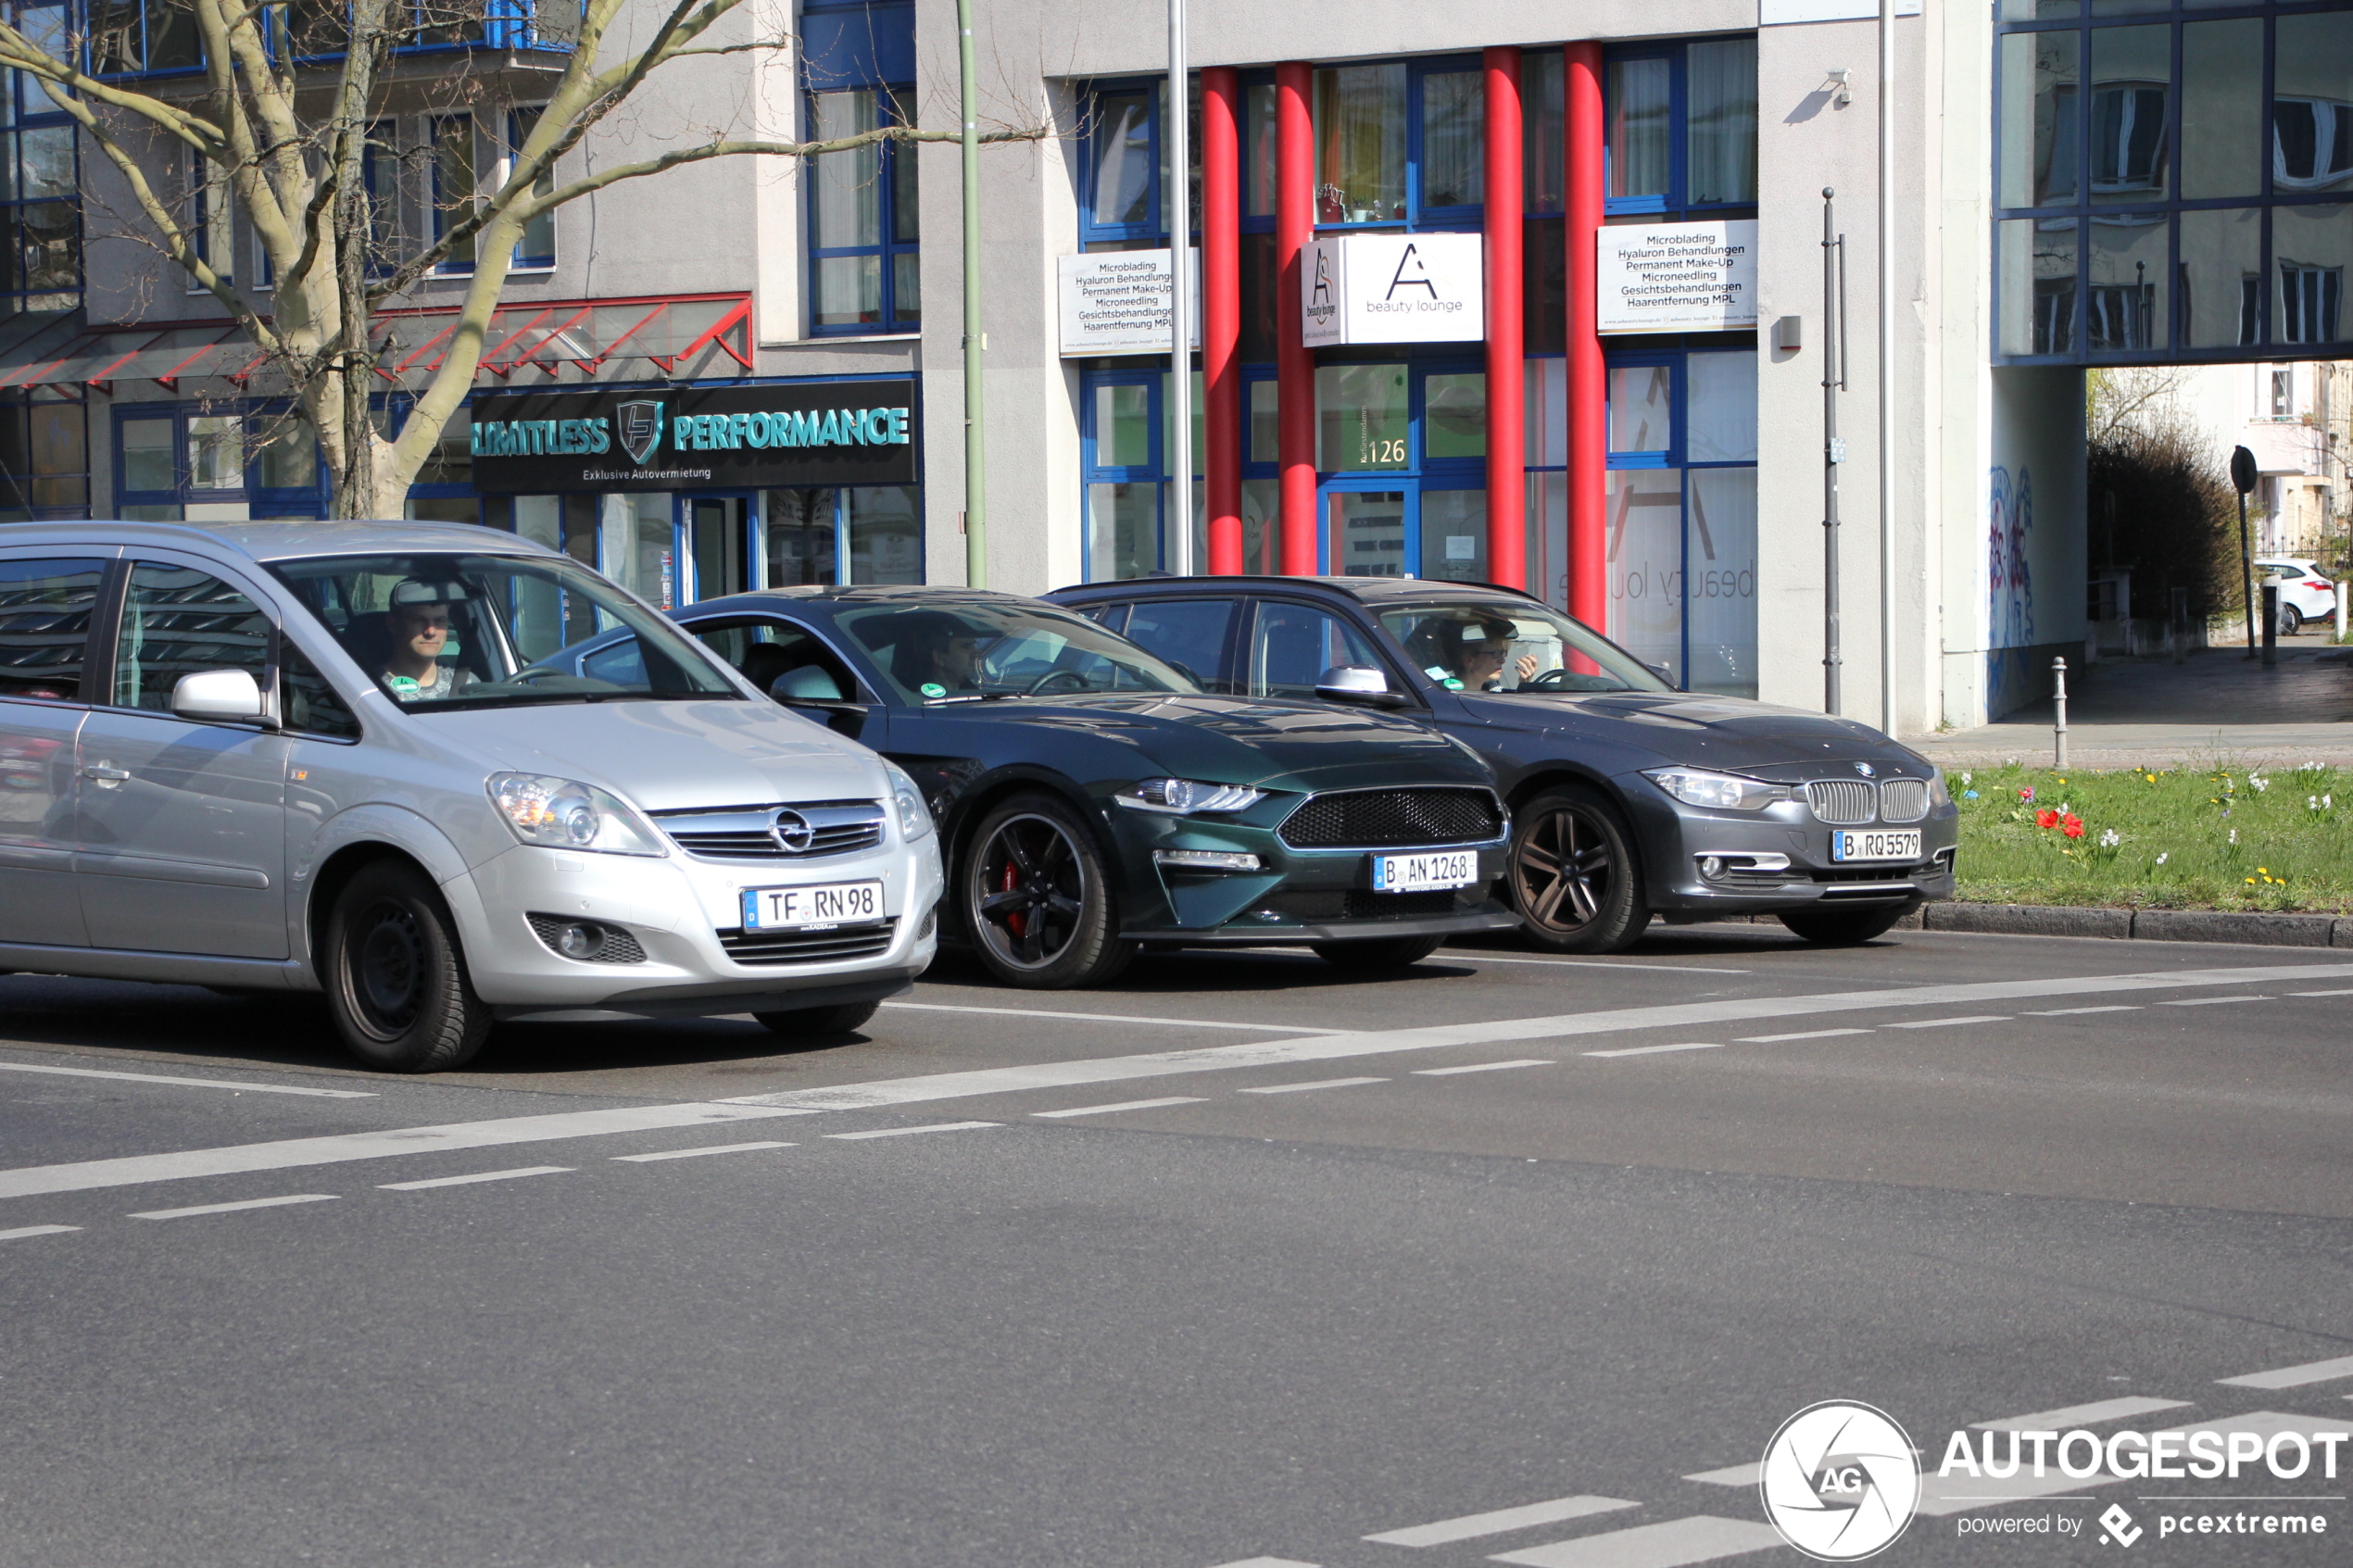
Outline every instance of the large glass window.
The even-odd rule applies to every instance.
[[[812,330],[822,334],[911,330],[921,321],[917,165],[912,144],[884,140],[820,155],[811,160],[810,198],[811,315]],[[863,87],[809,95],[810,139],[832,142],[902,122],[898,98],[887,88]]]
[[[76,131],[34,79],[16,70],[0,71],[0,322],[23,312],[67,311],[79,303],[82,285],[82,240]],[[62,55],[69,50],[63,6],[25,6],[11,12],[12,24],[36,45]]]
[[[1315,73],[1313,108],[1316,175],[1316,220],[1323,224],[1398,222],[1407,218],[1407,66],[1399,62],[1321,69]]]
[[[1604,71],[1605,195],[1609,211],[1629,213],[1753,205],[1756,202],[1756,50],[1754,36],[1697,41],[1674,46],[1642,46],[1612,53]]]
[[[208,670],[238,669],[247,671],[258,684],[266,678],[272,629],[269,617],[244,591],[195,569],[143,561],[133,567],[126,591],[116,645],[114,706],[169,712],[173,693],[182,676]]]
[[[0,522],[28,521],[34,518],[80,518],[88,515],[89,469],[85,403],[78,396],[60,396],[55,388],[29,394],[0,394]]]
[[[478,201],[477,169],[472,119],[470,115],[439,118],[430,121],[434,149],[430,183],[432,232],[436,243],[475,211]],[[477,236],[469,234],[454,243],[434,270],[446,273],[470,273],[474,267]]]
[[[118,408],[115,416],[116,503],[129,517],[176,521],[191,505],[213,508],[200,516],[265,519],[317,518],[323,511],[325,474],[308,420],[299,408],[282,402],[239,401]],[[243,513],[219,509],[242,506]]]
[[[72,701],[79,697],[91,618],[107,562],[89,559],[0,560],[0,697]]]

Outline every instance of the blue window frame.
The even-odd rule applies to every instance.
[[[471,215],[480,192],[473,117],[469,114],[431,118],[428,121],[430,142],[434,150],[430,167],[429,201],[432,239],[437,244],[462,218]],[[474,270],[476,236],[470,236],[459,243],[432,269],[444,275],[468,275]]]
[[[583,13],[582,0],[489,0],[478,15],[469,8],[453,9],[434,0],[414,0],[396,14],[405,40],[393,49],[398,55],[476,48],[570,52],[577,43]],[[84,52],[86,69],[101,78],[193,73],[204,69],[203,43],[192,9],[172,0],[85,0],[88,21]],[[337,59],[348,45],[348,6],[330,0],[297,0],[266,7],[262,19],[264,44],[274,59],[283,46],[293,58],[308,62]]]
[[[917,161],[912,144],[886,140],[811,158],[808,186],[808,241],[811,331],[814,335],[849,335],[916,331],[921,321]],[[808,139],[824,141],[912,121],[907,88],[856,86],[812,92],[807,96]]]
[[[81,386],[44,387],[30,392],[0,394],[0,522],[49,519],[83,519],[89,516],[89,469],[85,392]]]
[[[1604,56],[1604,209],[1608,215],[1716,213],[1756,206],[1756,47],[1755,34],[1612,48]]]
[[[58,110],[34,78],[11,70],[0,72],[0,321],[24,312],[64,311],[82,303],[82,250],[77,130],[70,119]],[[14,25],[33,42],[57,52],[67,49],[66,13],[62,6],[11,6],[6,12]]]
[[[117,514],[132,520],[178,521],[191,505],[244,505],[253,519],[317,518],[325,514],[328,493],[325,468],[307,422],[283,400],[225,400],[208,404],[168,403],[120,405],[113,410],[112,476]]]
[[[1166,524],[1176,509],[1171,503],[1165,457],[1170,445],[1166,424],[1172,402],[1165,368],[1150,365],[1088,371],[1082,379],[1081,463],[1086,508],[1082,572],[1087,581],[1126,579],[1165,569],[1169,562]],[[1200,379],[1194,373],[1193,517],[1202,519],[1201,474],[1204,452],[1200,416]],[[1193,546],[1196,563],[1206,560],[1205,526],[1197,520]]]
[[[511,266],[518,270],[552,270],[557,260],[556,212],[552,210],[538,214],[524,225],[513,252]],[[502,182],[512,167],[512,162],[536,129],[545,106],[536,106],[511,109],[506,117],[506,143],[500,178]],[[534,196],[550,195],[554,188],[554,172],[552,167],[533,183]]]

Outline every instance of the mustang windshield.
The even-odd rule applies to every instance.
[[[739,699],[741,696],[691,638],[595,574],[567,560],[452,551],[280,561],[270,568],[371,676],[404,708],[423,710],[625,699]],[[629,633],[594,677],[568,672],[547,660],[569,645],[617,627]]]
[[[1666,692],[1675,688],[1628,652],[1585,626],[1534,602],[1466,599],[1380,609],[1378,619],[1427,674],[1453,689],[1530,692]]]
[[[902,701],[910,704],[1100,692],[1196,693],[1200,688],[1187,675],[1089,620],[1046,607],[992,602],[866,608],[841,614],[836,622],[872,657]]]

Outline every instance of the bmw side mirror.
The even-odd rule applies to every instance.
[[[240,668],[196,671],[182,677],[174,687],[170,709],[177,717],[194,720],[259,723],[274,729],[258,687],[251,673]]]
[[[1384,709],[1401,708],[1406,704],[1406,697],[1390,688],[1386,675],[1378,668],[1361,665],[1337,665],[1325,670],[1318,678],[1315,688],[1317,696],[1326,700]]]

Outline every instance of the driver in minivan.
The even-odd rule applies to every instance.
[[[408,578],[394,585],[384,617],[391,634],[391,646],[379,678],[396,701],[404,702],[446,699],[474,681],[472,672],[442,662],[442,656],[448,648],[452,602],[462,600],[466,595],[460,583]]]

